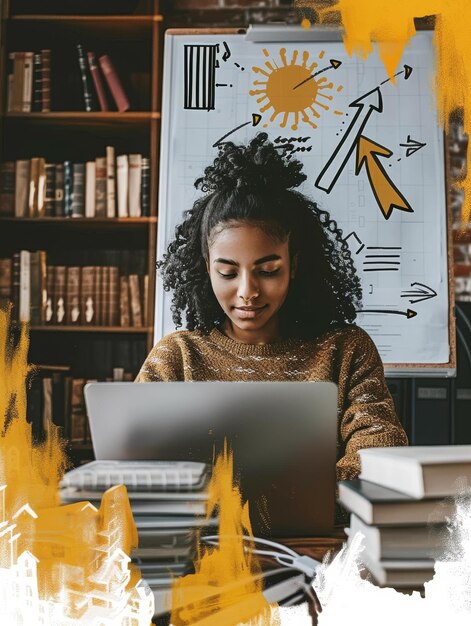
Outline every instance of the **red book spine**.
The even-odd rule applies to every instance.
[[[99,57],[99,62],[105,78],[115,101],[118,111],[122,112],[126,111],[130,108],[130,104],[125,92],[110,58],[108,55],[103,55]]]
[[[95,52],[88,52],[87,54],[89,67],[97,95],[101,111],[108,111],[109,109],[104,88],[96,59]]]

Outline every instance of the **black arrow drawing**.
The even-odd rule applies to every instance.
[[[412,67],[405,64],[404,69],[394,74],[392,78],[394,78],[402,74],[404,74],[404,79],[408,81],[408,79],[412,73],[413,69]],[[380,85],[383,85],[392,80],[393,79],[389,78],[380,83]]]
[[[382,98],[379,88],[375,88],[349,104],[350,107],[358,108],[345,134],[321,172],[315,183],[316,187],[330,193],[340,175],[354,150],[361,135],[373,111],[381,113],[383,109]]]
[[[342,63],[342,62],[335,59],[330,59],[330,65],[326,67],[319,70],[304,80],[293,87],[293,90],[298,88],[307,82],[313,79],[318,75],[333,68],[333,69],[337,69]]]
[[[344,135],[317,179],[314,185],[329,194],[343,170],[365,128],[369,118],[374,110],[381,114],[383,107],[381,91],[381,86],[392,80],[389,78],[382,82],[375,88],[365,94],[349,104],[350,107],[357,107],[358,109]],[[396,73],[394,77],[404,74],[404,79],[408,80],[414,68],[404,64],[404,69]]]
[[[226,138],[240,129],[250,124],[255,127],[261,122],[262,116],[258,114],[252,114],[252,120],[244,123],[231,130],[213,144],[212,147],[216,147],[220,145]]]
[[[390,310],[382,309],[364,309],[362,310],[358,310],[355,312],[360,313],[385,314],[392,314],[405,316],[409,319],[415,317],[418,313],[408,308],[407,311]]]
[[[413,282],[411,285],[411,290],[402,292],[401,297],[404,298],[412,298],[408,301],[412,304],[418,303],[429,299],[437,296],[437,292],[430,287],[421,283],[417,282]],[[417,286],[419,288],[412,289]]]
[[[401,143],[400,146],[406,148],[406,157],[409,157],[422,148],[426,146],[426,143],[422,143],[418,141],[411,139],[410,134],[409,136],[408,134],[406,143]]]

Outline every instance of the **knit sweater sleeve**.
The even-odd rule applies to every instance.
[[[347,345],[344,345],[342,362],[339,381],[339,397],[341,398],[339,432],[341,458],[337,461],[337,480],[353,479],[360,473],[360,462],[358,450],[371,447],[402,446],[408,443],[406,434],[396,415],[393,401],[385,382],[383,365],[375,345],[367,333],[357,328]]]
[[[151,350],[141,368],[135,380],[136,383],[163,381],[180,381],[184,380],[184,374],[182,348],[181,343],[178,339],[178,332],[167,335],[161,339]]]

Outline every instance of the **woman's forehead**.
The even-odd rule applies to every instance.
[[[220,256],[230,253],[232,259],[234,255],[248,257],[252,256],[257,259],[263,256],[274,254],[281,256],[287,255],[289,239],[287,238],[283,241],[272,234],[268,233],[259,225],[243,223],[222,224],[220,228],[215,228],[211,234],[209,245],[210,254]]]

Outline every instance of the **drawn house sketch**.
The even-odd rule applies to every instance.
[[[56,508],[57,517],[64,521],[66,533],[58,534],[58,528],[41,525],[41,518],[26,504],[13,515],[11,521],[6,519],[5,498],[6,484],[0,487],[0,624],[12,625],[65,626],[148,626],[154,613],[154,597],[148,586],[141,580],[134,587],[129,588],[131,574],[129,569],[130,557],[118,545],[121,519],[113,513],[113,506],[103,508],[107,511],[101,531],[95,532],[100,512],[90,503],[80,503]],[[90,541],[90,550],[71,566],[67,564],[67,558],[74,549],[73,544],[78,535]],[[33,544],[38,548],[39,556],[26,549],[18,553],[18,547],[31,540],[35,532],[39,533]],[[44,567],[40,575],[38,569],[45,563],[51,567]],[[26,529],[25,537],[18,529]],[[58,592],[53,592],[54,582]],[[44,576],[44,571],[49,572],[49,576]]]

